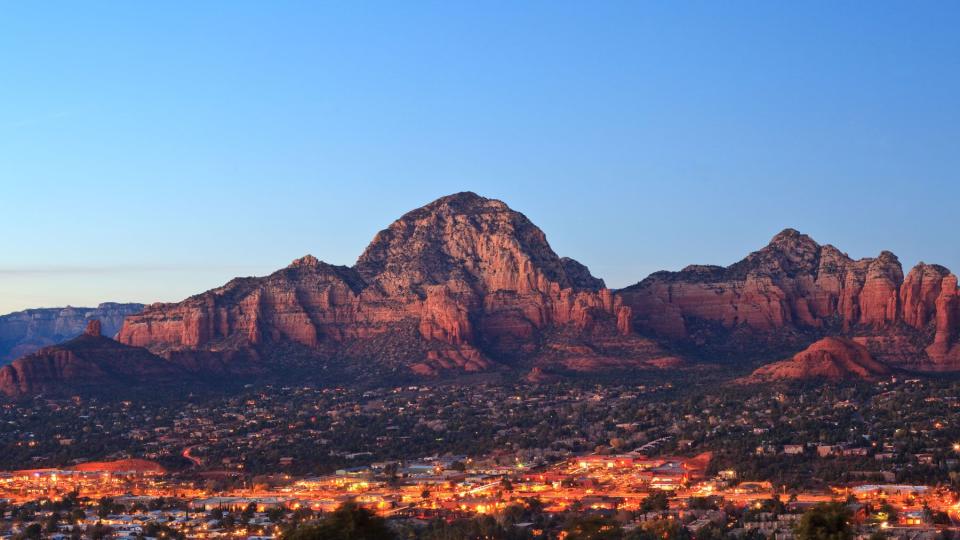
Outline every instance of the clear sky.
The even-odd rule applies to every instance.
[[[766,243],[779,229],[794,227],[859,258],[892,249],[907,268],[920,260],[960,268],[960,2],[390,2],[4,2],[0,24],[0,312],[34,306],[89,305],[104,301],[175,301],[240,275],[263,275],[308,252],[331,263],[351,265],[375,233],[404,212],[445,194],[466,190],[502,199],[543,227],[556,252],[579,259],[612,286],[625,286],[658,269],[678,269],[690,263],[728,264]]]

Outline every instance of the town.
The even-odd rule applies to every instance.
[[[590,520],[626,534],[655,531],[660,536],[792,538],[805,513],[832,503],[845,511],[858,534],[912,539],[949,536],[956,528],[960,458],[960,425],[956,417],[960,387],[951,382],[892,378],[874,383],[809,387],[711,388],[710,381],[663,381],[621,385],[562,382],[508,386],[482,383],[367,389],[301,387],[253,388],[235,397],[189,397],[177,403],[119,402],[79,397],[3,405],[3,472],[0,476],[1,537],[22,538],[157,536],[196,538],[276,537],[349,504],[370,510],[407,537],[451,537],[451,526],[469,538],[476,527],[494,527],[497,537],[561,537]]]

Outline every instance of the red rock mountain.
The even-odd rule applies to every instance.
[[[322,355],[391,362],[425,375],[451,369],[474,371],[489,369],[497,364],[542,363],[573,369],[645,366],[647,361],[667,356],[654,342],[631,333],[631,310],[578,262],[556,256],[541,230],[501,201],[484,198],[470,192],[447,196],[410,212],[376,235],[353,267],[331,266],[309,255],[266,277],[236,279],[223,286],[175,304],[158,304],[147,307],[142,314],[128,317],[117,339],[128,345],[145,347],[158,354],[176,358],[199,350],[209,354],[262,349],[265,344],[290,341]]]
[[[854,260],[831,245],[819,245],[809,237],[789,228],[774,237],[770,244],[729,267],[691,266],[679,272],[659,272],[619,292],[624,304],[632,309],[633,323],[639,330],[676,343],[686,343],[740,354],[808,344],[825,335],[857,337],[877,360],[903,368],[935,371],[960,369],[960,345],[957,341],[960,324],[957,278],[942,266],[920,263],[904,277],[900,263],[894,254],[885,251],[875,258]]]
[[[866,347],[852,340],[834,337],[828,337],[815,342],[806,349],[789,359],[766,365],[756,370],[743,381],[757,383],[775,381],[818,379],[834,381],[854,379],[873,379],[888,375],[891,369],[872,358]]]
[[[308,255],[265,277],[236,278],[225,285],[173,304],[155,304],[125,319],[116,342],[90,334],[17,360],[0,372],[0,390],[11,395],[107,381],[159,378],[185,373],[267,375],[319,372],[326,376],[343,366],[346,378],[367,367],[378,373],[433,375],[445,372],[484,371],[506,366],[532,370],[530,378],[546,380],[560,372],[611,369],[675,369],[685,363],[673,350],[690,357],[752,361],[782,358],[806,347],[811,348],[770,370],[782,373],[814,372],[827,377],[881,373],[884,368],[935,371],[960,371],[960,301],[956,277],[943,267],[921,263],[904,276],[899,260],[888,251],[860,261],[789,228],[774,237],[770,244],[729,267],[691,266],[679,272],[657,272],[636,285],[614,293],[577,261],[560,257],[551,249],[542,230],[500,201],[460,192],[407,213],[378,234],[352,267],[329,265]]]
[[[183,375],[183,371],[164,359],[154,355],[145,349],[126,346],[101,335],[101,324],[99,320],[91,320],[83,334],[64,343],[43,348],[36,352],[16,360],[11,364],[0,368],[0,395],[16,396],[61,390],[68,387],[72,390],[94,387],[101,387],[146,381],[156,381],[175,378]]]

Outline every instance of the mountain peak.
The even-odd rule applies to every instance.
[[[773,237],[767,246],[767,249],[772,248],[787,249],[791,251],[817,251],[821,246],[809,236],[798,231],[792,228],[786,228]]]
[[[88,323],[84,332],[84,335],[96,337],[100,337],[102,334],[102,330],[101,323],[99,319],[92,319]]]
[[[777,242],[783,239],[798,238],[804,236],[801,232],[793,228],[788,227],[784,229],[775,235],[771,241],[772,243]]]
[[[316,267],[321,264],[319,260],[312,255],[308,254],[291,262],[288,268]]]
[[[443,215],[447,216],[460,215],[474,215],[504,213],[523,215],[512,210],[507,204],[500,200],[487,198],[470,191],[464,191],[441,197],[420,207],[406,213],[392,224],[391,228],[395,226],[430,215]]]
[[[599,280],[586,278],[580,266],[562,262],[547,241],[545,234],[521,213],[513,210],[500,200],[486,198],[471,192],[462,192],[443,197],[407,213],[377,234],[357,262],[356,269],[368,282],[376,282],[392,291],[409,290],[424,292],[424,287],[458,281],[493,290],[503,289],[516,290],[528,288],[534,272],[564,288],[585,288],[598,289]],[[567,267],[577,274],[576,279],[571,279],[566,272]]]
[[[426,207],[445,205],[454,206],[463,206],[467,207],[485,204],[489,202],[495,202],[505,206],[505,204],[501,201],[484,197],[472,191],[464,191],[441,197],[426,205]]]

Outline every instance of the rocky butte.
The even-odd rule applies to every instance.
[[[172,380],[184,375],[183,371],[164,359],[156,356],[144,349],[129,347],[102,335],[102,326],[100,320],[91,320],[83,334],[64,343],[43,348],[0,368],[0,395],[15,396],[45,392],[56,392],[68,388],[72,390],[89,389],[95,387],[113,387],[150,381]]]
[[[852,340],[835,337],[829,337],[820,340],[788,359],[772,363],[759,368],[742,382],[755,383],[809,379],[822,379],[832,381],[852,379],[873,379],[888,375],[892,372],[888,367],[874,360],[864,346]]]
[[[126,316],[139,312],[145,307],[141,304],[102,303],[95,308],[72,307],[31,309],[0,316],[0,366],[20,357],[33,352],[45,346],[55,344],[80,335],[89,321],[95,319],[101,321],[105,334],[112,337],[117,334]]]
[[[678,272],[657,272],[635,285],[619,291],[625,305],[632,309],[634,327],[669,342],[733,356],[763,357],[784,350],[798,350],[825,336],[849,337],[865,346],[873,358],[888,365],[910,370],[949,371],[960,369],[960,346],[957,341],[960,317],[956,276],[942,266],[919,263],[905,277],[897,256],[885,251],[873,258],[854,260],[831,245],[820,245],[807,236],[789,228],[775,236],[767,246],[730,266],[690,266]]]
[[[127,318],[117,339],[181,362],[198,350],[208,357],[258,358],[272,344],[291,341],[314,352],[318,358],[340,357],[402,366],[424,376],[451,370],[478,371],[504,366],[545,366],[568,370],[589,370],[603,368],[650,368],[670,357],[658,344],[631,331],[631,310],[581,263],[555,254],[542,231],[504,203],[468,192],[445,197],[408,213],[377,234],[353,267],[329,265],[309,255],[264,278],[241,278],[176,304],[151,304],[140,314]],[[229,360],[220,363],[228,371],[233,369]]]

